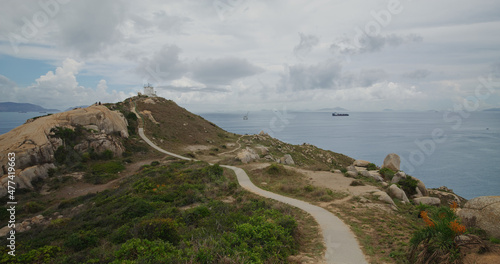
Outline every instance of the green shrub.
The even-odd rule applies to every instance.
[[[180,236],[177,230],[178,224],[173,220],[169,218],[164,219],[152,219],[144,220],[137,225],[135,229],[139,237],[144,239],[153,240],[159,239],[170,242],[175,245],[180,241]]]
[[[0,263],[18,264],[25,263],[52,263],[52,261],[55,257],[61,250],[61,248],[57,246],[49,246],[47,245],[40,248],[31,250],[27,253],[21,254],[19,255],[16,251],[16,256],[12,256],[7,254],[3,254],[2,259],[1,257]]]
[[[306,185],[304,188],[304,189],[306,192],[310,192],[314,191],[315,187],[311,185]]]
[[[150,165],[153,166],[157,166],[161,163],[158,161],[153,161],[153,163],[152,161]]]
[[[142,178],[134,183],[133,185],[133,189],[138,193],[148,193],[153,191],[153,188],[155,188],[155,186],[151,179],[149,178]]]
[[[276,175],[283,174],[283,173],[285,169],[282,165],[279,165],[274,163],[272,164],[266,168],[266,172],[271,175]]]
[[[132,238],[133,237],[132,232],[132,228],[130,224],[125,224],[120,227],[113,232],[110,237],[110,241],[116,244],[124,243],[126,241]]]
[[[31,214],[31,213],[35,213],[43,210],[44,208],[44,206],[38,202],[34,201],[30,202],[27,202],[23,207],[24,211]]]
[[[205,206],[199,206],[189,210],[185,212],[184,220],[187,225],[191,225],[196,223],[200,220],[211,215],[211,213],[209,209]]]
[[[377,170],[377,166],[373,163],[369,163],[367,166],[367,170]]]
[[[89,247],[95,247],[98,243],[99,239],[95,232],[91,231],[79,231],[78,233],[74,233],[69,236],[66,240],[64,245],[67,247],[72,249],[76,251],[80,251]]]
[[[411,195],[416,194],[416,189],[418,184],[418,180],[415,179],[408,175],[406,178],[401,179],[398,183],[405,192],[407,194],[411,196]]]
[[[495,244],[500,244],[500,239],[492,237],[491,239],[490,237],[490,242],[494,243]]]
[[[421,211],[420,216],[425,223],[425,227],[421,228],[413,233],[410,243],[409,259],[411,263],[458,263],[460,259],[460,249],[454,238],[466,232],[465,226],[461,225],[458,218],[455,213],[456,203],[454,203],[452,208],[444,207],[439,207],[429,208],[428,211]]]
[[[392,170],[388,168],[381,168],[379,171],[380,174],[386,179],[392,180],[392,179],[395,174],[396,173]]]
[[[249,222],[237,225],[234,233],[225,234],[224,238],[231,247],[240,252],[248,256],[250,261],[256,263],[261,263],[270,259],[277,259],[277,262],[285,261],[288,256],[294,254],[296,251],[293,245],[293,238],[290,229],[286,229],[282,226],[274,222],[263,215],[259,214],[250,218]],[[283,223],[288,226],[293,228],[294,224],[287,219],[285,219]]]
[[[186,260],[181,259],[181,252],[175,248],[172,244],[166,241],[158,240],[152,241],[145,239],[134,238],[129,240],[120,247],[115,253],[116,260],[112,262],[112,264],[133,263],[159,263],[157,264],[166,263],[186,263]]]

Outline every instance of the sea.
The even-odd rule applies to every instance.
[[[323,149],[341,153],[356,159],[366,160],[381,166],[388,153],[397,153],[401,159],[401,170],[423,181],[428,189],[446,186],[462,197],[469,199],[480,196],[489,196],[500,195],[500,112],[466,112],[456,113],[432,111],[428,112],[350,112],[348,116],[332,116],[332,112],[289,112],[284,109],[248,113],[248,119],[243,118],[247,113],[211,113],[199,114],[204,118],[216,124],[227,131],[239,134],[256,134],[263,131],[282,141],[293,144],[309,143]]]
[[[356,159],[366,160],[381,166],[387,154],[396,153],[401,157],[401,170],[423,181],[429,189],[446,186],[462,197],[469,199],[480,196],[500,195],[500,112],[463,112],[459,113],[437,112],[349,112],[349,116],[332,116],[332,112],[293,112],[283,109],[240,113],[197,113],[207,120],[230,132],[240,134],[257,134],[262,131],[282,141],[292,144],[312,144],[323,149],[341,153]],[[23,113],[12,113],[0,112],[0,135],[24,123],[27,119],[46,114],[37,112]],[[244,120],[245,114],[249,118]]]

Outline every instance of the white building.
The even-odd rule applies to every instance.
[[[148,85],[144,85],[144,95],[151,97],[156,97],[157,95],[156,96],[156,91],[154,90],[154,86],[153,88],[148,82]]]

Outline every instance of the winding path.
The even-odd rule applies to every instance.
[[[319,225],[322,231],[326,250],[325,259],[326,263],[345,264],[363,264],[367,263],[365,257],[360,248],[360,247],[353,234],[345,224],[337,217],[325,209],[308,203],[303,201],[283,196],[267,191],[260,189],[251,182],[248,176],[243,169],[237,167],[225,165],[220,166],[233,170],[237,177],[239,184],[245,189],[258,195],[288,204],[303,210],[312,215]],[[170,155],[185,160],[194,160],[162,149],[155,144],[145,136],[143,127],[139,127],[139,134],[142,139],[155,149],[165,154]],[[136,112],[134,111],[140,117]]]

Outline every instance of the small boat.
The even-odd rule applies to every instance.
[[[349,114],[343,113],[339,113],[335,112],[331,114],[333,115],[331,116],[349,116]]]

